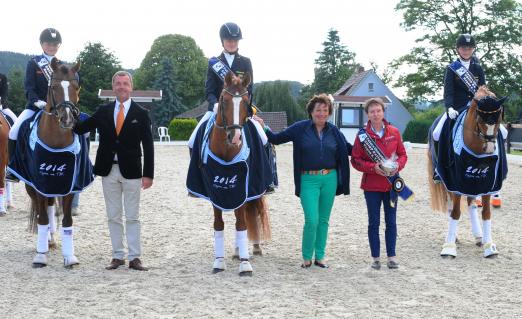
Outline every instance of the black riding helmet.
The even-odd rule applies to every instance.
[[[227,22],[221,26],[219,33],[220,35],[221,42],[226,39],[229,40],[241,40],[242,38],[242,33],[240,27],[236,24],[231,22]]]
[[[466,46],[467,47],[471,47],[475,48],[476,47],[476,43],[474,38],[472,35],[468,34],[462,34],[457,38],[456,42],[456,46],[457,48]]]
[[[41,32],[40,37],[40,45],[44,42],[61,44],[62,43],[62,39],[60,34],[59,31],[53,28],[46,28]]]

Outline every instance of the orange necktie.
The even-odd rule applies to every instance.
[[[123,125],[124,121],[124,107],[122,103],[121,104],[120,102],[119,111],[117,115],[116,126],[116,131],[117,135],[119,135]]]

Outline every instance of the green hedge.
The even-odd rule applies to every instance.
[[[176,119],[178,118],[172,120],[169,124],[168,132],[172,140],[181,140],[185,141],[188,140],[192,132],[197,124],[197,119]]]
[[[433,122],[429,120],[411,120],[408,124],[404,132],[403,137],[403,141],[409,141],[415,143],[427,143],[427,139],[430,128]]]

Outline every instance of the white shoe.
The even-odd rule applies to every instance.
[[[225,261],[223,257],[217,257],[219,258],[215,258],[213,265],[213,269],[212,271],[214,274],[226,270],[226,265]]]
[[[239,275],[242,276],[252,276],[253,272],[253,269],[251,265],[248,260],[244,260],[240,262],[239,269]]]
[[[33,259],[33,268],[41,268],[47,266],[48,262],[47,258],[47,254],[43,253],[37,253]]]
[[[484,257],[487,258],[493,257],[499,254],[495,244],[493,243],[487,243],[485,244],[484,245]]]
[[[450,243],[446,242],[443,246],[443,248],[440,254],[443,257],[451,257],[455,258],[457,255],[457,251],[456,244],[454,243]]]
[[[70,268],[75,265],[78,265],[79,263],[79,262],[76,256],[72,255],[73,256],[64,256],[64,267],[69,268]]]

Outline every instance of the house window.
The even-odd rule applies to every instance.
[[[341,112],[339,120],[339,127],[348,128],[357,128],[361,126],[362,110],[360,107],[350,107],[346,108],[340,108]]]
[[[369,92],[373,92],[374,90],[374,83],[368,83],[368,90]]]

